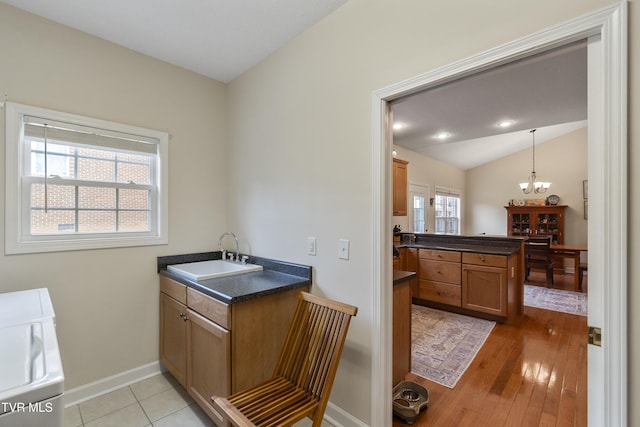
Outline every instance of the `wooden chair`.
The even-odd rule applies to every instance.
[[[535,237],[529,237],[525,244],[525,280],[528,280],[529,274],[531,269],[541,269],[546,271],[546,282],[547,286],[553,285],[553,264],[550,247],[552,236],[537,236]]]
[[[580,263],[578,269],[579,278],[578,276],[579,284],[579,290],[582,290],[582,285],[585,272],[589,271],[588,270],[588,264],[586,263]]]
[[[288,426],[308,416],[313,422],[313,427],[320,427],[344,344],[351,317],[356,315],[358,308],[352,306],[303,292],[301,292],[295,313],[272,378],[266,382],[227,397],[212,397],[213,405],[220,414],[234,426],[240,427],[257,426]]]

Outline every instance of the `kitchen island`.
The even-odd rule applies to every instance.
[[[490,236],[459,236],[432,234],[399,233],[394,241],[400,252],[400,261],[395,263],[410,271],[413,265],[419,279],[412,293],[414,303],[445,310],[507,323],[517,322],[522,317],[524,306],[523,298],[524,274],[524,237]]]
[[[299,291],[309,291],[312,280],[312,267],[250,256],[247,263],[263,266],[263,270],[225,277],[197,280],[173,273],[167,269],[168,265],[221,259],[221,252],[195,254],[161,257],[157,261],[160,290],[160,361],[187,391],[194,400],[218,426],[227,425],[211,404],[211,396],[225,396],[250,387],[269,378],[272,373],[283,344],[297,304]]]

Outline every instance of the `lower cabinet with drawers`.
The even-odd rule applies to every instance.
[[[196,402],[218,426],[227,425],[210,403],[211,396],[225,396],[250,387],[269,378],[272,374],[297,303],[297,296],[301,289],[295,289],[229,305],[165,276],[160,276],[160,360]]]
[[[522,284],[518,280],[517,254],[509,255],[499,255],[451,250],[418,249],[418,290],[414,295],[416,302],[476,316],[508,321],[522,314]]]

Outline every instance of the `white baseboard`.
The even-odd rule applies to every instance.
[[[329,402],[325,411],[324,420],[330,424],[336,427],[368,427],[368,425],[352,415],[341,408]]]
[[[333,427],[369,427],[369,426],[337,406],[329,402],[325,411],[322,425],[324,426],[328,424]],[[309,427],[313,424],[309,418],[306,418],[294,424],[293,427]]]
[[[65,391],[63,396],[65,407],[73,406],[85,401],[140,381],[165,371],[158,361],[151,363],[87,384]]]

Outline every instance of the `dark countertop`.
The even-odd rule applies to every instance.
[[[171,272],[166,269],[167,265],[210,260],[221,259],[220,251],[204,253],[162,257],[158,257],[158,273],[228,304],[238,303],[311,285],[312,281],[312,268],[308,266],[258,257],[250,256],[248,263],[264,266],[262,271],[197,281],[185,277]]]
[[[451,244],[443,243],[426,243],[422,244],[396,244],[397,248],[412,248],[451,251],[468,252],[508,256],[518,252],[520,248],[476,245],[470,245],[450,243]]]
[[[519,252],[521,244],[525,239],[521,237],[476,235],[474,236],[421,233],[396,233],[396,236],[400,236],[401,241],[396,243],[396,247],[401,248],[405,247],[410,248],[452,251],[468,252],[508,256]],[[408,244],[402,242],[404,234],[412,236],[413,243]]]
[[[394,286],[417,277],[417,273],[413,272],[404,271],[398,270],[393,270],[393,284]]]

